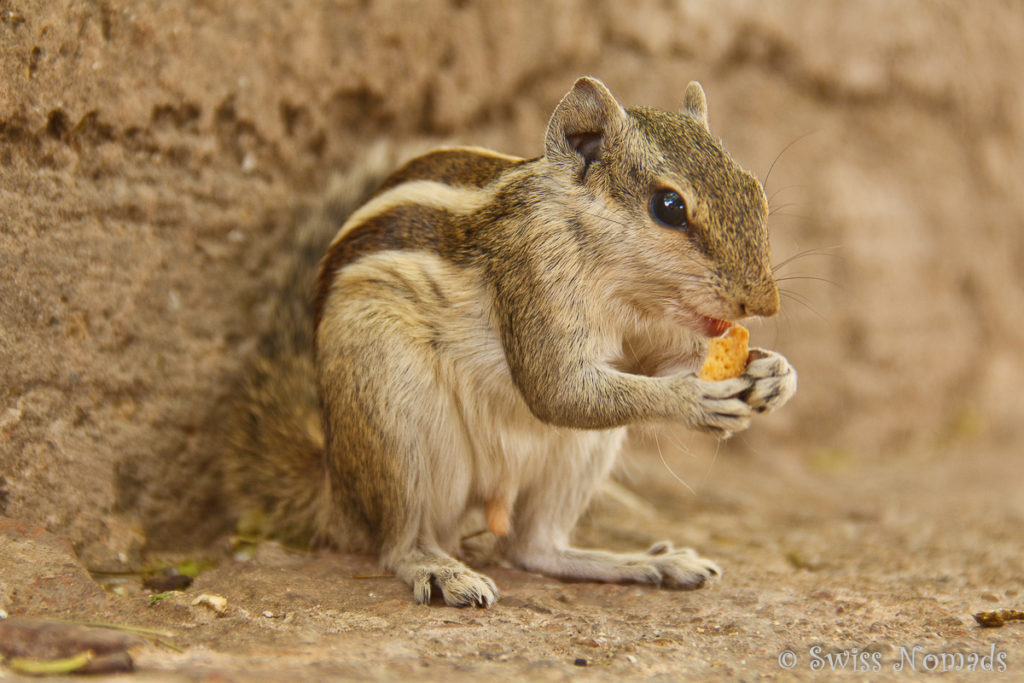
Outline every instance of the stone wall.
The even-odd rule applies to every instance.
[[[764,448],[805,464],[825,452],[864,464],[920,452],[939,455],[948,442],[1019,443],[1024,309],[1024,156],[1024,11],[1014,4],[948,5],[930,2],[551,2],[233,2],[0,2],[0,514],[43,526],[72,542],[88,566],[115,566],[145,549],[206,543],[225,528],[214,437],[225,395],[267,321],[268,303],[288,259],[289,232],[331,177],[375,140],[446,139],[526,155],[539,154],[546,117],[577,75],[601,77],[624,103],[676,108],[688,80],[700,79],[709,95],[711,127],[742,164],[767,180],[776,260],[786,294],[782,316],[754,327],[754,342],[784,351],[801,372],[801,392],[788,409],[760,424],[731,449]]]

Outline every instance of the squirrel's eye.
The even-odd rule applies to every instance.
[[[651,212],[655,219],[667,227],[685,230],[689,228],[685,203],[679,194],[670,190],[664,190],[654,193],[651,204]]]

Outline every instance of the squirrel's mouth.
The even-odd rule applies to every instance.
[[[731,321],[705,316],[683,306],[676,302],[673,302],[672,308],[677,314],[681,322],[687,327],[707,337],[718,337],[725,333],[733,324]]]
[[[725,333],[733,324],[731,321],[713,318],[698,314],[694,314],[697,320],[697,329],[708,337],[718,337]]]

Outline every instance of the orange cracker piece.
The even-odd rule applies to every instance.
[[[748,346],[749,336],[749,330],[738,324],[733,324],[726,333],[721,336],[709,340],[707,354],[698,376],[700,380],[711,381],[718,381],[739,376],[746,369],[749,350]]]
[[[485,506],[485,514],[488,528],[495,536],[502,537],[508,534],[510,529],[510,510],[509,501],[503,497],[496,497],[486,501]]]

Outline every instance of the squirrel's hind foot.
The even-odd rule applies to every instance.
[[[659,558],[656,562],[656,566],[661,576],[660,585],[666,588],[688,590],[702,587],[707,581],[713,577],[721,575],[721,571],[715,562],[700,556],[692,548],[675,548],[671,542],[667,541],[657,543],[647,550],[647,554]]]
[[[668,541],[656,544],[644,552],[621,553],[568,547],[554,550],[550,553],[540,556],[519,558],[518,563],[525,568],[562,579],[621,583],[625,582],[650,583],[673,589],[695,589],[701,587],[710,579],[722,573],[714,562],[698,555],[694,550],[687,548],[676,548]]]
[[[498,600],[499,593],[494,581],[487,576],[472,570],[454,558],[439,551],[430,552],[421,550],[411,552],[397,562],[396,575],[410,585],[413,591],[415,602],[422,604],[429,604],[434,588],[438,588],[446,604],[457,607],[475,606],[480,607],[488,607]]]

